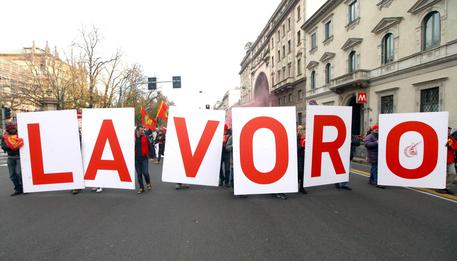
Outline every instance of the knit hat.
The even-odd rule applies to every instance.
[[[373,131],[379,129],[379,126],[376,124],[372,126],[371,130]]]

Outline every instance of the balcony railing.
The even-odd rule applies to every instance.
[[[292,84],[294,82],[294,78],[292,77],[287,77],[278,82],[273,85],[273,89],[275,89],[288,85]]]
[[[333,79],[330,82],[329,89],[334,90],[346,87],[347,86],[351,86],[356,83],[368,81],[370,77],[370,72],[369,70],[365,70],[359,69],[361,70],[357,70],[352,73],[346,74]]]
[[[325,85],[320,87],[308,90],[307,89],[306,98],[316,96],[326,92],[330,91],[329,86],[330,85]]]

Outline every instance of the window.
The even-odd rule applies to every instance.
[[[281,80],[281,70],[278,70],[278,74],[277,72],[278,76],[278,82],[282,81]]]
[[[297,61],[297,75],[301,75],[302,71],[301,70],[301,58],[298,58]]]
[[[283,55],[282,58],[286,58],[285,57],[286,52],[285,45],[283,45],[282,50]]]
[[[357,1],[353,1],[353,2],[349,4],[348,8],[349,8],[348,12],[349,23],[351,23],[357,19]]]
[[[280,40],[280,28],[277,32],[277,42],[281,41]]]
[[[311,80],[310,78],[311,85],[311,89],[315,89],[316,87],[316,78],[315,73],[316,75],[315,71],[312,71],[311,74]]]
[[[331,65],[329,62],[327,65],[326,63],[325,72],[325,84],[330,84],[331,76]]]
[[[382,55],[383,59],[382,59],[384,64],[394,61],[394,45],[393,47],[394,42],[393,35],[390,33],[389,33],[384,36],[382,44]]]
[[[288,77],[291,77],[291,63],[288,63],[287,69],[287,73]]]
[[[297,117],[298,121],[298,125],[302,125],[302,113],[298,113]]]
[[[290,55],[291,51],[291,42],[292,41],[288,40],[288,52]]]
[[[278,50],[277,54],[278,52],[277,61],[278,63],[280,60],[280,50]]]
[[[302,90],[298,90],[298,98],[300,101],[303,97],[302,92]]]
[[[292,30],[291,29],[291,19],[289,16],[288,21],[288,31]]]
[[[300,20],[301,18],[300,6],[298,6],[297,9],[297,20]]]
[[[311,36],[311,50],[313,50],[313,49],[317,48],[317,37],[316,33],[313,33]]]
[[[282,27],[282,37],[286,36],[285,35],[285,30],[286,32],[285,28],[285,24],[283,24]]]
[[[274,45],[274,36],[272,36],[271,42],[271,46],[273,49]]]
[[[271,60],[272,67],[274,67],[274,55],[273,57],[272,55]]]
[[[381,99],[381,114],[384,114],[393,113],[393,95],[388,95],[386,96],[382,96]]]
[[[423,25],[423,50],[424,50],[436,47],[440,45],[440,14],[435,11],[430,13],[424,18]]]
[[[286,66],[282,67],[282,73],[284,80],[286,77],[286,67],[284,67]]]
[[[333,34],[332,27],[332,22],[331,20],[325,23],[325,27],[324,31],[325,29],[324,35],[325,33],[325,40],[329,39]]]
[[[288,102],[291,103],[292,101],[292,94],[289,94],[288,97]]]
[[[298,31],[297,34],[297,44],[298,46],[301,42],[301,31]]]
[[[420,112],[435,112],[439,111],[439,87],[435,87],[433,88],[425,89],[421,90],[420,95]]]
[[[274,86],[275,82],[275,75],[276,74],[272,73],[272,83]]]
[[[348,65],[348,73],[353,73],[356,69],[356,53],[357,52],[353,51],[349,54]]]

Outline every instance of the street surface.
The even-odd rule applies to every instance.
[[[150,163],[153,190],[138,196],[134,191],[107,189],[100,193],[92,192],[88,189],[76,196],[68,192],[47,192],[10,197],[12,185],[8,177],[7,167],[1,165],[5,160],[0,161],[0,260],[9,260],[457,260],[457,201],[451,196],[445,199],[404,188],[379,189],[368,185],[365,175],[368,169],[366,165],[354,164],[356,174],[352,174],[350,184],[354,191],[337,190],[333,185],[309,188],[307,195],[291,193],[286,201],[267,195],[250,196],[246,198],[234,198],[232,189],[195,186],[185,190],[175,190],[174,184],[161,183],[161,166]]]

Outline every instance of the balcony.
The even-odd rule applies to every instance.
[[[368,84],[370,76],[370,71],[368,70],[357,70],[352,73],[346,74],[338,77],[331,80],[329,85],[329,89],[337,93],[342,93],[346,88],[357,87],[364,87],[368,86]]]
[[[276,94],[293,88],[294,78],[292,77],[287,77],[282,80],[278,82],[273,85],[273,90],[272,92]]]
[[[306,97],[307,99],[316,97],[326,93],[330,92],[329,85],[325,85],[323,86],[309,90],[307,90],[306,95]]]

